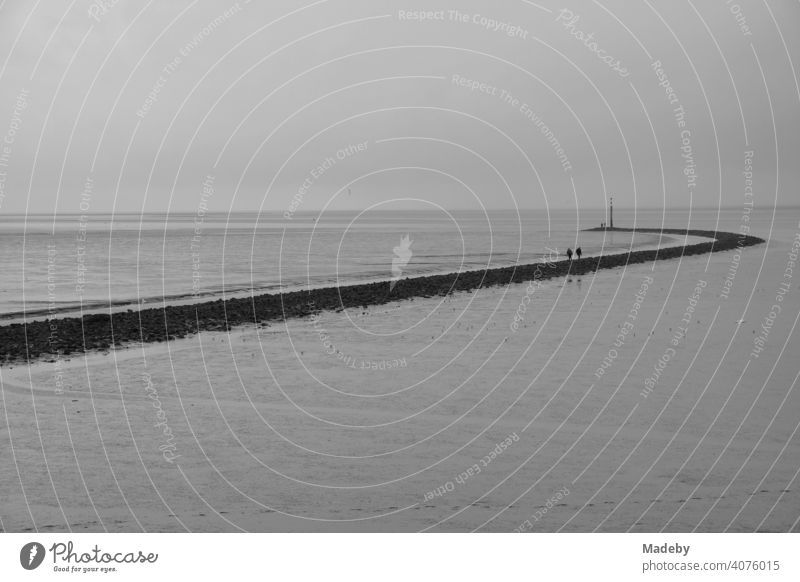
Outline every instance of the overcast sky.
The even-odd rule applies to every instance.
[[[204,182],[214,185],[208,204],[213,211],[361,208],[395,198],[418,198],[449,208],[600,207],[611,193],[619,206],[742,206],[746,151],[753,151],[755,204],[797,203],[800,94],[792,65],[800,63],[800,3],[793,1],[631,2],[426,1],[403,3],[375,0],[232,2],[104,2],[106,9],[84,0],[70,3],[5,1],[0,10],[0,134],[0,212],[195,211],[203,198]],[[90,178],[92,196],[80,201]]]

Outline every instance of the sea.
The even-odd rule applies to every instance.
[[[218,213],[120,214],[0,215],[0,320],[39,319],[73,313],[125,309],[339,285],[524,264],[565,257],[566,249],[581,247],[585,256],[659,246],[683,237],[615,232],[585,232],[607,220],[607,210],[548,210],[452,211],[444,214],[421,211],[350,211],[297,213],[288,218],[279,213]],[[616,208],[615,226],[714,229],[737,231],[746,223],[754,233],[767,239],[781,220],[788,223],[778,228],[790,232],[795,226],[798,208],[759,208],[748,212],[743,208],[673,210]]]

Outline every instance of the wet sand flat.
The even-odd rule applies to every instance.
[[[785,248],[745,248],[727,299],[721,297],[735,252],[730,251],[551,279],[536,287],[525,283],[336,312],[256,328],[247,327],[69,360],[2,369],[3,465],[3,527],[8,531],[296,531],[785,531],[798,529],[797,470],[800,460],[796,431],[798,409],[795,316],[776,319],[759,357],[750,357],[785,267]],[[785,314],[800,313],[796,285],[782,303]],[[637,318],[620,346],[618,337],[638,302]],[[646,387],[666,353],[671,353],[651,390]],[[688,326],[682,323],[702,281]],[[677,327],[687,327],[673,349]],[[54,384],[58,371],[63,392]]]

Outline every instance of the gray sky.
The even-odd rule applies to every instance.
[[[395,198],[418,198],[449,208],[602,206],[609,192],[621,206],[741,206],[744,200],[745,151],[752,150],[755,204],[769,206],[777,200],[779,204],[797,203],[800,96],[791,63],[800,64],[800,4],[795,1],[758,2],[695,1],[531,3],[523,0],[396,3],[381,0],[297,2],[120,2],[101,10],[85,1],[39,4],[9,0],[0,9],[0,138],[7,140],[0,166],[0,212],[79,212],[87,178],[92,178],[90,211],[196,211],[208,176],[214,176],[210,210],[232,211],[368,207]],[[675,108],[683,107],[685,127],[678,124]],[[421,10],[431,19],[411,20]]]

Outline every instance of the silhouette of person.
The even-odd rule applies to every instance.
[[[578,260],[580,260],[582,253],[582,251],[580,247],[578,247],[575,252],[575,253],[577,256]]]
[[[566,252],[568,259],[569,260],[571,261],[572,260],[573,252],[571,248],[568,248]]]

